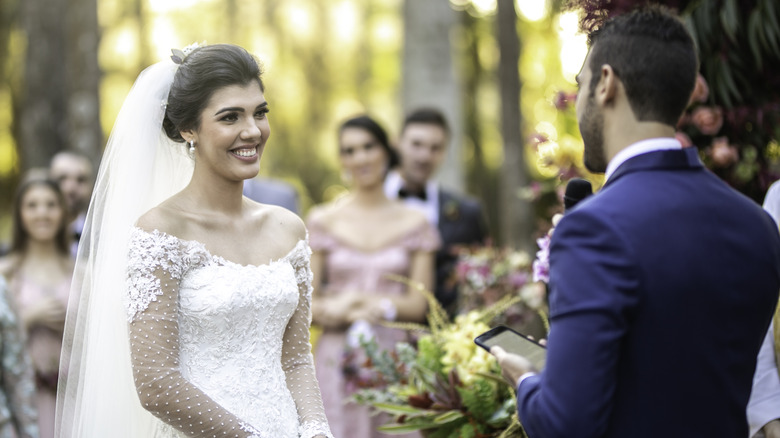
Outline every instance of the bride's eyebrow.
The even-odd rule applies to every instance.
[[[216,116],[224,112],[236,111],[237,112],[245,112],[244,108],[240,107],[227,107],[219,110],[214,114]],[[263,102],[263,103],[257,106],[257,109],[265,108],[269,106],[267,102]]]
[[[224,112],[229,112],[233,111],[240,112],[244,112],[244,108],[240,107],[227,107],[219,110],[214,114],[215,116],[220,114]]]

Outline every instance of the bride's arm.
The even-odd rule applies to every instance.
[[[179,361],[178,298],[179,282],[186,267],[177,241],[169,236],[158,234],[136,233],[131,242],[128,269],[128,295],[129,330],[132,366],[135,384],[140,401],[145,409],[190,437],[205,438],[227,437],[244,438],[262,438],[258,432],[225,409],[181,375]]]
[[[300,438],[332,437],[325,415],[320,391],[315,374],[310,339],[312,284],[312,272],[310,268],[310,249],[307,245],[297,249],[292,259],[293,264],[299,289],[299,300],[297,308],[291,317],[285,331],[282,355],[282,365],[286,375],[287,385],[295,401],[301,425]]]

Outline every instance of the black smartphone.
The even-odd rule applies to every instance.
[[[482,334],[475,338],[474,342],[481,347],[489,351],[492,346],[499,346],[508,352],[522,356],[529,360],[534,366],[539,371],[543,370],[546,360],[546,347],[530,339],[516,331],[506,326],[497,326]]]

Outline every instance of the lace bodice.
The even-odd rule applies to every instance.
[[[310,250],[306,241],[301,241],[283,258],[261,266],[239,265],[209,253],[200,242],[182,240],[159,231],[149,232],[136,228],[132,231],[129,255],[127,304],[134,378],[139,397],[144,407],[166,423],[190,437],[298,437],[331,436],[323,410],[319,388],[314,373],[309,336],[311,290]]]

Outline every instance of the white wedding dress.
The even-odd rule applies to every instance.
[[[309,335],[311,289],[310,250],[307,242],[302,240],[283,258],[258,266],[236,264],[209,253],[202,243],[186,241],[165,233],[133,228],[129,246],[127,307],[130,324],[130,343],[134,377],[142,404],[160,420],[155,437],[219,437],[308,438],[318,435],[331,436],[322,408],[321,398],[314,372]]]

